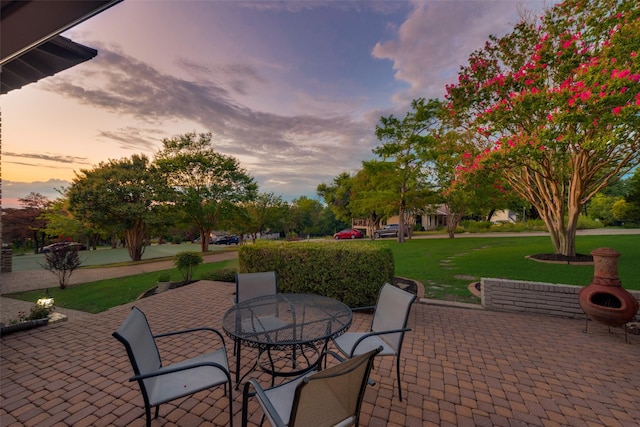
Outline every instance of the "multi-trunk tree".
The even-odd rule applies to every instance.
[[[156,170],[144,155],[134,155],[128,158],[103,162],[92,169],[81,169],[76,175],[66,193],[69,199],[69,208],[76,218],[83,218],[96,230],[117,229],[117,233],[123,236],[131,260],[137,261],[142,258],[150,229],[155,223],[163,220],[158,213],[161,206],[164,184]]]
[[[477,141],[482,143],[460,169],[461,177],[481,169],[492,169],[500,172],[512,190],[532,204],[546,224],[556,253],[572,257],[576,253],[575,240],[578,218],[585,204],[611,181],[640,163],[640,4],[635,0],[566,0],[546,12],[540,22],[524,21],[516,25],[512,32],[501,38],[491,37],[483,49],[474,52],[459,73],[458,83],[447,88],[448,108],[460,125],[482,136]]]

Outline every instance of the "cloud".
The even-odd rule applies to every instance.
[[[6,152],[6,151],[2,153],[6,157],[14,157],[26,159],[32,159],[49,161],[58,163],[71,164],[87,164],[87,157],[79,157],[64,155],[45,154],[39,153],[20,153]]]
[[[253,163],[245,166],[260,182],[289,182],[301,189],[300,182],[311,176],[322,177],[311,188],[345,170],[351,170],[359,166],[361,160],[369,156],[372,147],[376,142],[373,130],[376,125],[367,121],[357,120],[344,113],[335,100],[314,97],[319,109],[327,102],[322,114],[303,114],[285,115],[251,109],[235,99],[235,94],[243,94],[256,85],[269,85],[268,81],[250,66],[239,64],[215,67],[183,58],[179,63],[189,70],[190,78],[171,76],[114,49],[99,47],[100,55],[86,67],[91,67],[91,81],[83,81],[62,75],[47,82],[46,89],[90,106],[106,110],[118,115],[133,117],[140,125],[113,130],[105,129],[99,130],[99,136],[131,150],[150,149],[156,145],[162,133],[150,130],[169,122],[192,122],[213,133],[213,145],[216,150],[229,155],[254,159]]]
[[[1,199],[2,208],[22,208],[18,200],[25,197],[32,193],[40,193],[50,200],[54,200],[61,196],[56,189],[62,190],[70,185],[68,181],[56,179],[51,179],[47,181],[25,182],[21,182],[2,180],[2,201]]]
[[[157,141],[164,136],[164,132],[154,129],[150,129],[130,127],[125,127],[113,131],[103,130],[98,130],[98,137],[104,139],[114,141],[119,141],[120,147],[128,150],[145,152],[153,150],[157,147]]]
[[[514,2],[492,1],[413,1],[414,8],[398,30],[396,39],[388,40],[377,43],[372,51],[372,57],[392,61],[396,79],[408,83],[410,88],[395,95],[394,100],[399,103],[407,104],[409,100],[419,97],[443,97],[446,84],[453,83],[460,65],[465,64],[471,52],[482,47],[490,34],[504,34],[513,28],[518,19],[518,10]],[[529,6],[538,8],[543,2],[532,2]]]

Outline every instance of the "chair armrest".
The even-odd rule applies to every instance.
[[[259,399],[263,406],[263,408],[268,414],[270,419],[274,422],[276,427],[286,427],[286,422],[282,420],[280,416],[270,400],[268,398],[260,384],[255,379],[251,379],[245,383],[243,391],[243,421],[246,421],[247,417],[247,402],[249,397],[255,396]],[[250,386],[253,386],[255,393],[249,393]]]
[[[375,310],[376,307],[374,306],[368,306],[364,307],[359,307],[351,308],[352,313],[353,312],[364,311],[371,311]]]
[[[229,371],[223,366],[218,363],[212,362],[200,362],[198,363],[172,368],[171,367],[154,372],[150,373],[137,375],[130,378],[129,381],[137,381],[145,379],[173,373],[192,369],[207,366],[209,366],[217,368],[224,372],[230,382],[231,378]]]
[[[153,338],[161,338],[176,335],[195,332],[200,331],[209,331],[214,333],[218,335],[221,340],[226,352],[226,347],[224,337],[222,333],[215,328],[205,327],[197,327],[199,328],[194,328],[175,331],[154,335]]]
[[[341,356],[338,354],[330,350],[327,350],[322,356],[324,359],[324,366],[326,370],[327,364],[327,360],[326,356],[329,354],[331,355],[337,360],[341,363],[343,363],[346,359]],[[319,368],[321,365],[322,361],[320,360],[318,364]]]
[[[411,331],[411,328],[404,328],[400,329],[376,332],[370,332],[364,335],[357,340],[354,344],[350,352],[349,357],[353,357],[355,351],[359,344],[368,338],[372,336],[391,334],[400,333]]]

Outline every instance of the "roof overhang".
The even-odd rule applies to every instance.
[[[34,0],[30,1],[14,0],[0,0],[0,77],[2,94],[71,67],[96,56],[97,50],[73,42],[58,35],[70,28],[118,3],[123,0],[85,0],[81,1],[57,0]]]

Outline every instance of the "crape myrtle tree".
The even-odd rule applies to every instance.
[[[471,54],[468,65],[463,66],[459,72],[458,83],[447,87],[450,113],[462,124],[484,136],[485,145],[477,147],[478,154],[472,155],[462,170],[462,174],[469,174],[481,169],[492,168],[501,172],[511,189],[534,206],[548,229],[556,253],[567,256],[576,255],[575,240],[578,218],[584,205],[613,179],[637,165],[640,158],[640,6],[637,0],[567,0],[547,11],[538,23],[524,20],[515,26],[513,31],[502,38],[490,37],[484,48]]]
[[[131,260],[136,261],[140,260],[144,252],[145,244],[151,230],[162,218],[158,211],[162,206],[164,183],[156,169],[144,155],[132,155],[131,158],[102,162],[96,167],[89,170],[81,169],[76,175],[67,191],[69,199],[69,209],[76,218],[83,218],[97,230],[112,229],[116,227],[123,237]]]
[[[239,163],[236,158],[219,153],[212,146],[212,134],[192,132],[162,141],[164,147],[155,155],[155,163],[171,187],[173,192],[171,199],[176,209],[186,222],[198,229],[201,241],[201,251],[208,252],[209,236],[213,230],[231,220],[241,204],[254,199],[257,194],[257,185],[254,180]]]
[[[432,166],[433,183],[437,190],[438,202],[444,205],[444,210],[446,214],[446,226],[449,238],[454,238],[456,229],[463,217],[471,215],[494,211],[514,204],[518,201],[513,198],[513,192],[508,190],[508,185],[500,176],[497,170],[489,168],[478,170],[474,173],[460,177],[458,172],[468,161],[479,145],[477,140],[478,134],[459,124],[456,119],[449,114],[443,104],[439,114],[441,119],[440,127],[434,131],[435,143],[433,147],[427,154]],[[491,214],[482,216],[490,220]]]
[[[408,112],[402,120],[392,115],[380,118],[380,124],[376,125],[376,135],[383,145],[374,148],[373,152],[387,162],[393,163],[395,167],[395,173],[390,183],[393,183],[396,198],[393,202],[397,209],[399,220],[398,242],[405,242],[405,211],[410,211],[421,206],[407,204],[412,199],[417,199],[413,193],[422,191],[427,177],[429,166],[425,161],[426,153],[433,144],[434,140],[430,130],[434,129],[439,125],[438,114],[440,107],[440,102],[436,100],[425,101],[422,97],[411,102],[412,111]]]

